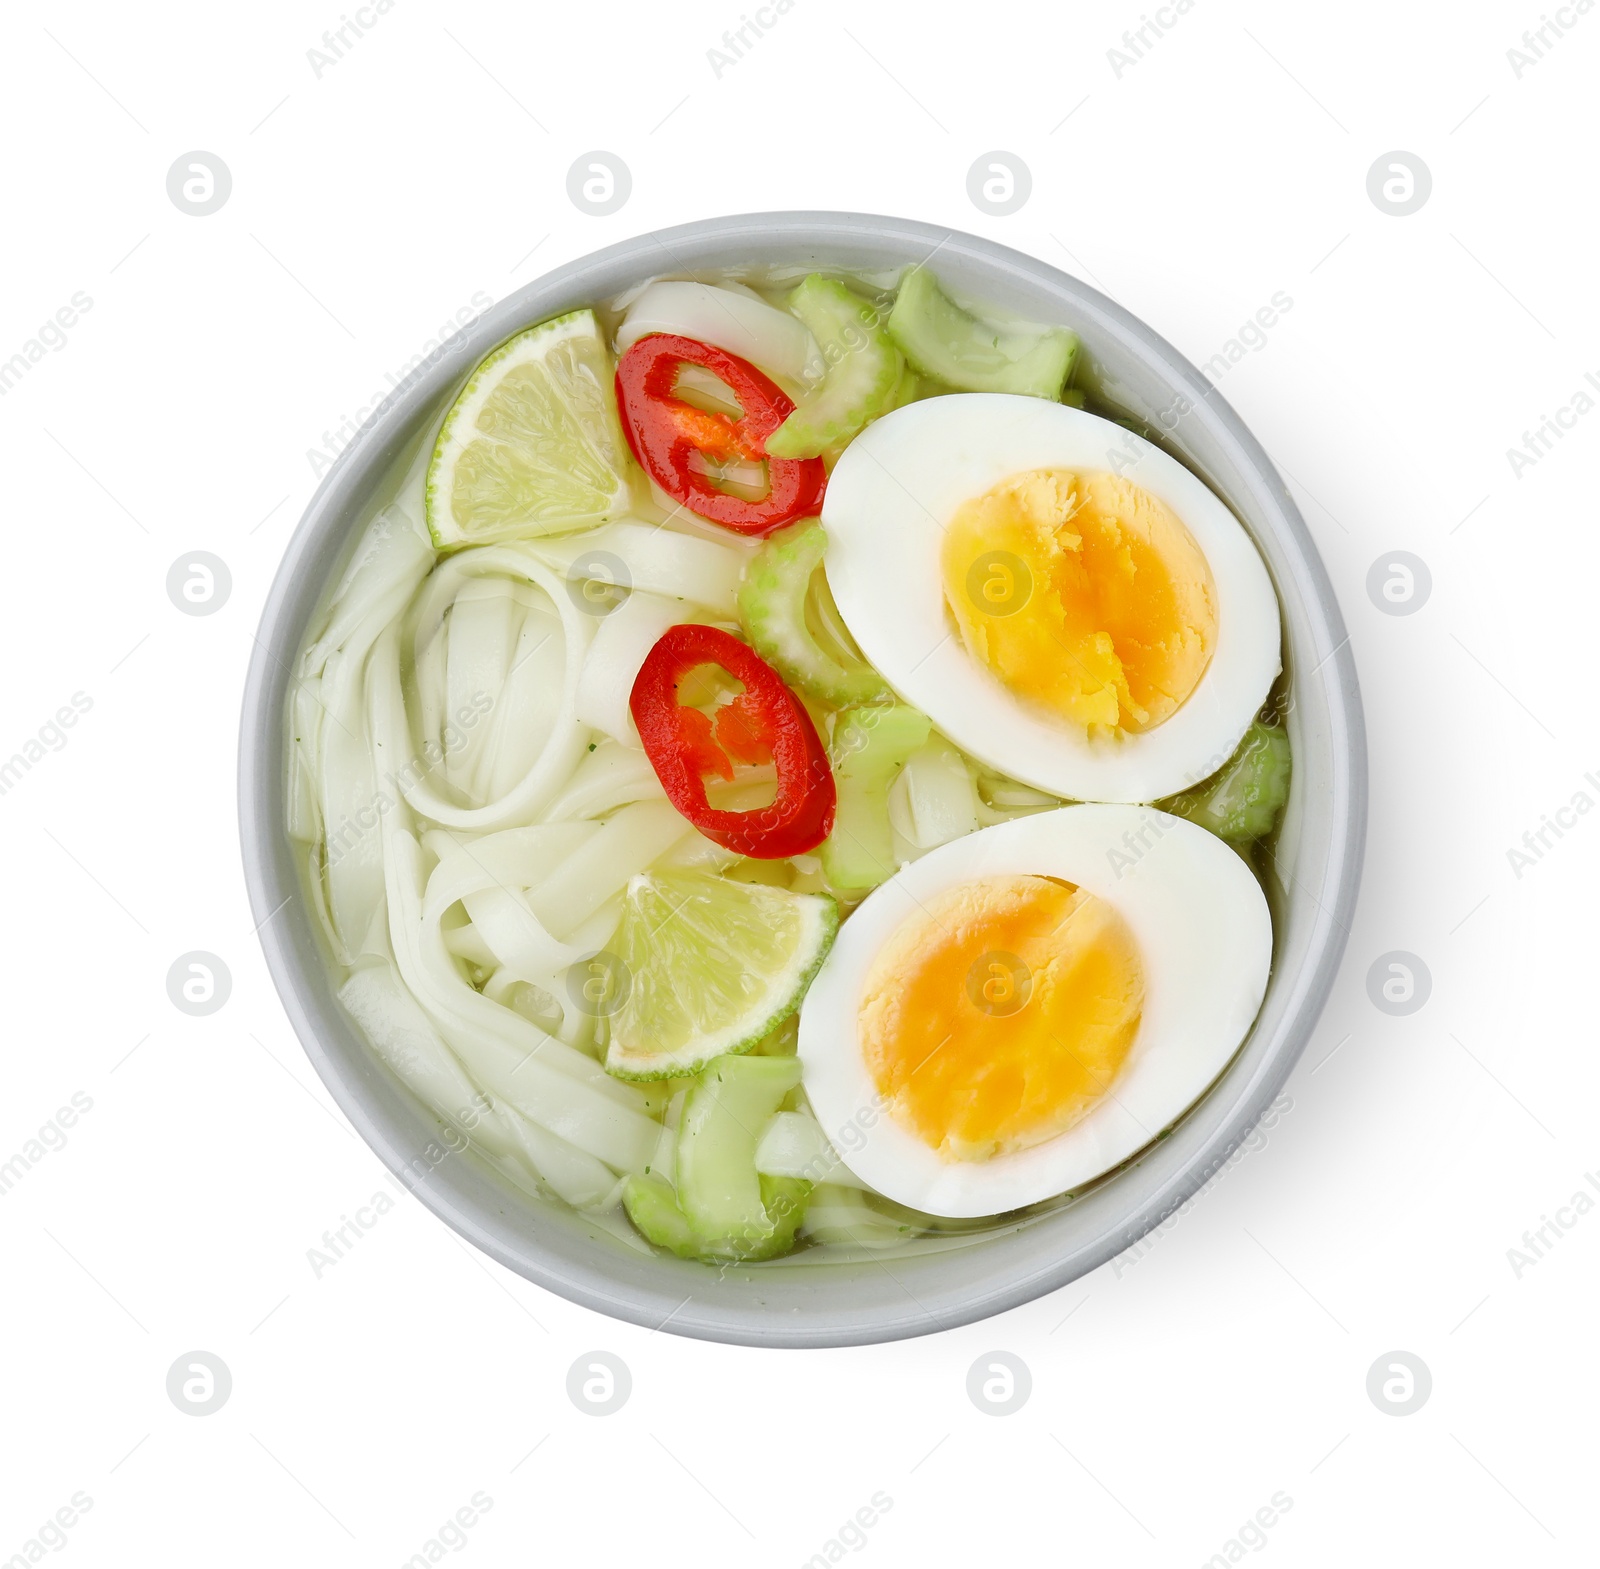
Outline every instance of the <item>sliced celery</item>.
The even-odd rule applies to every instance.
[[[1287,800],[1291,773],[1290,744],[1285,730],[1255,722],[1227,763],[1211,778],[1188,791],[1158,803],[1165,810],[1196,823],[1231,843],[1244,844],[1271,833]]]
[[[827,884],[843,894],[864,893],[890,877],[897,868],[887,801],[890,785],[909,757],[928,740],[932,725],[927,716],[903,704],[848,709],[837,717],[830,754],[838,796],[834,831],[819,849]]]
[[[904,276],[888,321],[888,332],[916,369],[959,390],[1024,394],[1053,400],[1060,397],[1074,366],[1079,348],[1078,335],[1060,328],[1032,334],[1006,334],[968,314],[946,296],[929,270],[918,266]]]
[[[685,1217],[670,1183],[660,1176],[633,1174],[626,1179],[623,1192],[623,1204],[628,1217],[646,1240],[683,1258],[692,1259],[703,1257],[703,1245]]]
[[[800,1067],[796,1057],[737,1057],[715,1058],[698,1077],[683,1101],[675,1153],[676,1186],[660,1168],[627,1178],[622,1199],[630,1220],[648,1241],[680,1257],[714,1263],[771,1259],[791,1250],[806,1213],[813,1184],[804,1179],[758,1173],[755,1163],[756,1145],[785,1098],[799,1083]]]
[[[885,330],[881,308],[835,281],[813,273],[795,289],[786,303],[817,340],[826,367],[823,379],[803,399],[765,443],[768,454],[781,458],[810,458],[849,440],[874,418],[892,406],[904,366],[902,355]]]
[[[907,361],[891,401],[891,408],[900,408],[927,395],[923,379]]]
[[[790,1251],[794,1245],[796,1233],[807,1213],[812,1184],[804,1179],[761,1175],[760,1186],[763,1202],[772,1230],[756,1247],[740,1255],[750,1260],[778,1257]]]
[[[755,1163],[755,1150],[761,1132],[786,1095],[800,1083],[800,1065],[796,1057],[720,1057],[708,1064],[689,1093],[680,1130],[677,1157],[678,1196],[683,1213],[707,1249],[745,1257],[760,1254],[786,1222],[786,1217],[771,1215]],[[796,1201],[786,1197],[786,1209]]]
[[[887,687],[871,666],[842,647],[836,655],[824,647],[807,620],[807,601],[826,549],[826,534],[819,521],[800,522],[768,538],[748,564],[738,598],[739,619],[753,646],[792,684],[835,707],[844,707],[879,701],[889,696]],[[818,591],[826,594],[825,582]]]

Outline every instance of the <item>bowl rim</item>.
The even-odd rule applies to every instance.
[[[1147,324],[1083,281],[1023,252],[949,226],[866,213],[796,210],[719,216],[634,236],[575,258],[496,302],[423,360],[376,406],[321,479],[286,547],[263,606],[243,690],[238,761],[238,807],[243,868],[252,915],[274,987],[306,1055],[337,1105],[387,1168],[452,1229],[503,1265],[575,1303],[640,1326],[719,1342],[774,1347],[814,1347],[868,1344],[954,1328],[1003,1312],[1063,1286],[1125,1251],[1190,1200],[1241,1144],[1281,1088],[1310,1039],[1342,960],[1360,882],[1368,805],[1365,726],[1353,651],[1328,573],[1301,514],[1259,441],[1199,370]],[[513,1239],[449,1180],[414,1182],[415,1142],[372,1102],[359,1072],[325,1041],[280,913],[297,900],[298,883],[284,891],[280,837],[287,843],[285,824],[272,818],[273,775],[285,769],[286,730],[279,704],[286,612],[300,599],[299,570],[327,533],[338,528],[403,444],[396,435],[496,344],[542,316],[534,304],[607,265],[636,259],[639,277],[680,270],[672,247],[747,241],[789,238],[796,247],[870,243],[903,245],[908,254],[951,248],[980,266],[1071,295],[1141,350],[1146,366],[1176,392],[1193,394],[1201,421],[1224,443],[1273,516],[1273,534],[1291,557],[1321,663],[1290,686],[1320,673],[1329,704],[1334,812],[1313,934],[1294,980],[1294,996],[1269,1053],[1238,1087],[1232,1106],[1181,1168],[1124,1221],[1042,1266],[1014,1270],[1004,1281],[974,1283],[969,1296],[935,1314],[860,1323],[839,1315],[806,1325],[757,1302],[663,1318],[659,1303],[626,1289],[601,1267],[577,1267]]]

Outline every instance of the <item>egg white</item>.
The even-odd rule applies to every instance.
[[[1146,806],[1074,805],[991,827],[942,846],[908,865],[871,894],[844,924],[802,1005],[798,1041],[804,1088],[822,1127],[855,1177],[892,1200],[944,1217],[974,1217],[1008,1212],[1075,1188],[1126,1160],[1177,1119],[1220,1074],[1250,1030],[1264,996],[1273,952],[1269,907],[1255,878],[1233,849],[1196,825]],[[860,1045],[859,1014],[863,988],[878,952],[895,929],[945,888],[979,878],[1031,874],[1062,878],[1110,902],[1127,922],[1138,948],[1147,987],[1142,1015],[1131,1049],[1109,1092],[1079,1123],[1045,1143],[983,1162],[947,1161],[894,1119],[871,1078]]]
[[[929,715],[955,744],[995,769],[1047,792],[1080,801],[1149,802],[1185,789],[1213,773],[1232,755],[1281,670],[1280,610],[1264,562],[1242,525],[1197,476],[1146,440],[1099,416],[1046,400],[1007,394],[954,394],[915,402],[874,422],[847,447],[830,476],[821,516],[829,539],[824,568],[841,615],[864,653],[900,697]],[[1217,596],[1217,641],[1210,663],[1193,693],[1173,715],[1150,731],[1092,740],[1081,729],[1021,701],[989,670],[969,656],[946,608],[940,562],[942,534],[959,507],[1014,475],[1039,468],[1098,469],[1120,474],[1167,504],[1186,525],[1210,565]]]

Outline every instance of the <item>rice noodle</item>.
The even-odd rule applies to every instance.
[[[546,806],[542,817],[552,822],[599,816],[636,800],[665,798],[665,793],[656,774],[642,750],[603,740],[583,760],[567,784]]]
[[[470,1075],[487,1093],[513,1107],[531,1122],[619,1172],[642,1169],[659,1134],[642,1093],[606,1075],[593,1060],[478,992],[461,974],[449,952],[438,920],[424,918],[424,850],[412,832],[402,805],[382,833],[389,930],[398,971],[407,988]],[[373,749],[381,761],[395,756],[406,735],[397,638],[392,630],[379,640],[368,669],[369,716]]]
[[[790,381],[809,383],[822,379],[824,360],[812,334],[797,317],[768,304],[752,291],[689,281],[668,280],[651,283],[635,298],[616,336],[619,354],[644,335],[654,332],[673,333],[716,345]]]
[[[489,714],[478,766],[470,787],[477,799],[496,799],[508,793],[533,766],[556,721],[561,690],[561,669],[566,653],[559,617],[549,606],[526,608],[505,681]]]
[[[500,887],[477,890],[464,896],[464,902],[473,925],[502,967],[535,984],[551,980],[584,956],[584,949],[560,942],[547,931],[519,892]]]
[[[384,872],[379,823],[389,803],[379,790],[374,758],[361,710],[359,685],[335,679],[358,665],[342,652],[330,655],[322,683],[323,692],[334,696],[322,728],[320,817],[325,826],[325,872],[328,907],[341,961],[351,963],[383,894]]]
[[[398,601],[382,622],[390,620],[433,564],[434,556],[425,531],[407,509],[398,503],[383,508],[370,520],[330,601],[323,628],[308,647],[302,660],[302,673],[319,671],[329,652],[346,645],[354,631],[377,610]]]
[[[502,545],[461,552],[438,565],[412,609],[412,660],[424,754],[430,766],[419,772],[415,758],[399,763],[401,790],[411,807],[434,821],[455,828],[485,830],[531,820],[545,800],[566,781],[587,746],[588,730],[576,717],[577,684],[594,621],[571,600],[559,575],[522,545]],[[518,778],[493,799],[477,803],[446,799],[434,782],[439,765],[449,753],[447,725],[452,718],[465,728],[472,713],[505,704],[512,671],[507,670],[495,681],[492,647],[475,646],[468,655],[471,678],[492,683],[492,693],[464,695],[460,684],[450,692],[445,617],[458,605],[468,580],[486,577],[517,579],[542,590],[559,621],[564,658],[558,699],[537,751]],[[473,622],[473,637],[486,639],[491,635]],[[486,604],[484,597],[468,597],[465,604]],[[535,649],[555,638],[553,630]],[[448,707],[452,695],[459,706]]]
[[[590,645],[576,691],[578,719],[624,745],[636,748],[641,747],[628,705],[633,685],[649,652],[668,628],[687,619],[681,604],[647,592],[635,591],[602,621]]]
[[[662,853],[693,831],[668,801],[637,801],[615,813],[583,845],[557,865],[527,896],[530,909],[557,936],[569,934]]]
[[[548,876],[551,866],[576,850],[599,829],[597,823],[572,822],[511,829],[488,835],[476,836],[437,830],[423,834],[423,844],[439,861],[428,880],[423,918],[435,921],[464,896],[488,888],[529,888]]]
[[[442,936],[446,947],[451,954],[484,971],[493,971],[497,962],[495,954],[471,922],[443,930]]]
[[[484,1151],[547,1181],[557,1195],[580,1209],[604,1203],[614,1191],[615,1175],[602,1162],[531,1123],[508,1105],[497,1103],[474,1085],[428,1018],[401,983],[389,959],[355,969],[338,996],[386,1064],[426,1106],[458,1132],[472,1138]]]
[[[290,706],[291,727],[288,829],[292,839],[315,845],[321,838],[323,830],[319,801],[320,750],[322,713],[320,694],[321,676],[309,676],[298,682],[292,692]]]
[[[293,730],[290,831],[297,839],[323,843],[322,864],[315,875],[332,944],[339,960],[348,966],[359,955],[374,913],[382,898],[382,854],[374,831],[385,804],[374,767],[364,717],[363,672],[373,643],[402,610],[433,563],[433,553],[415,519],[399,504],[383,507],[369,522],[325,612],[322,627],[302,657],[291,710]]]
[[[624,520],[575,536],[530,542],[525,548],[530,557],[543,561],[565,576],[598,555],[626,564],[626,586],[705,608],[731,622],[737,619],[735,602],[745,556],[739,550],[699,535],[681,532],[666,526]]]

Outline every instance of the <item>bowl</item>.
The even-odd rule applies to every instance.
[[[983,238],[919,222],[861,214],[787,212],[715,218],[632,238],[561,267],[492,307],[416,368],[367,421],[324,478],[294,534],[266,601],[244,692],[238,797],[245,876],[269,971],[312,1065],[359,1134],[423,1203],[477,1248],[538,1285],[605,1314],[653,1329],[724,1342],[789,1347],[867,1344],[952,1328],[1028,1302],[1105,1263],[1174,1213],[1228,1160],[1278,1093],[1310,1036],[1339,965],[1357,892],[1366,818],[1365,738],[1356,672],[1334,591],[1301,516],[1262,447],[1196,368],[1152,330],[1097,291],[1037,260]],[[352,547],[364,507],[403,451],[444,408],[464,377],[495,344],[536,321],[610,296],[649,275],[749,264],[875,272],[929,259],[950,289],[1035,321],[1070,325],[1080,333],[1102,397],[1162,431],[1164,444],[1228,503],[1259,545],[1277,588],[1284,619],[1294,765],[1291,795],[1276,853],[1274,969],[1256,1026],[1226,1071],[1177,1126],[1111,1178],[1069,1203],[973,1245],[883,1262],[831,1262],[722,1268],[637,1253],[559,1202],[526,1198],[469,1153],[440,1160],[434,1120],[381,1065],[338,1003],[286,828],[287,686],[313,610]]]

